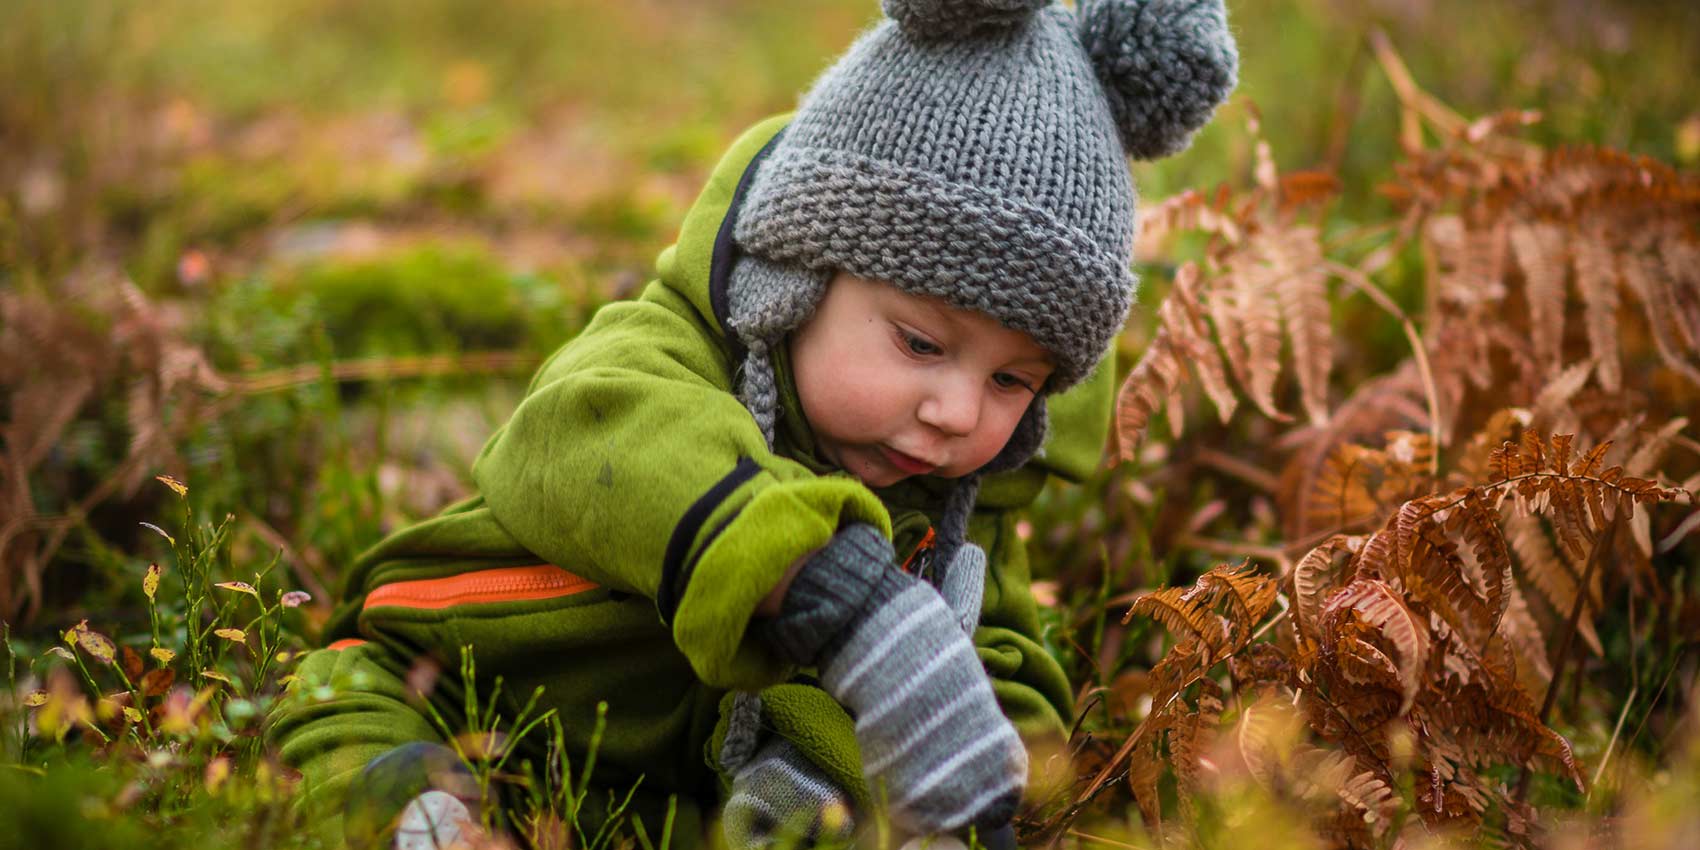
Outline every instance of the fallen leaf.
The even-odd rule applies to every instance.
[[[130,681],[134,681],[142,675],[144,668],[144,663],[139,654],[128,646],[120,646],[120,653],[122,660],[122,668],[126,676]]]
[[[141,688],[145,697],[152,697],[161,695],[167,692],[175,680],[175,671],[170,668],[158,668],[143,675],[141,682]]]
[[[246,593],[258,599],[259,595],[253,586],[245,582],[237,581],[215,583],[215,587],[236,592]]]

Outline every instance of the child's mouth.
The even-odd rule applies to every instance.
[[[916,475],[927,474],[936,469],[936,465],[928,463],[912,456],[884,445],[879,445],[880,450],[888,462],[894,467],[907,474]]]

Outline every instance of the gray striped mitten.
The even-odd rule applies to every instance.
[[[723,829],[729,845],[736,850],[748,850],[786,844],[808,848],[827,840],[843,843],[855,829],[848,797],[797,748],[783,737],[775,737],[759,749],[734,777],[731,794],[723,811]]]
[[[779,615],[761,625],[771,646],[797,664],[819,667],[824,688],[856,717],[856,735],[870,787],[884,794],[891,816],[899,826],[915,834],[946,833],[971,824],[991,830],[1012,818],[1026,778],[1026,753],[1014,729],[996,703],[988,677],[957,616],[931,586],[895,568],[891,544],[873,527],[856,523],[840,531],[829,544],[805,563],[788,589]]]
[[[952,611],[964,633],[971,637],[978,625],[982,609],[987,565],[987,558],[981,547],[965,541],[959,548],[937,583],[939,593]]]

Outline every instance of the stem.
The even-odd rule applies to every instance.
[[[1439,449],[1441,445],[1439,400],[1437,388],[1425,346],[1414,324],[1400,307],[1365,275],[1355,268],[1333,261],[1325,260],[1324,264],[1330,272],[1358,290],[1399,321],[1412,350],[1412,356],[1420,375],[1428,405],[1431,440],[1436,449],[1430,460],[1430,477],[1438,477]]]
[[[1556,658],[1552,660],[1553,673],[1548,685],[1537,720],[1545,727],[1558,692],[1560,681],[1569,658],[1580,620],[1588,595],[1587,590],[1610,542],[1614,540],[1623,522],[1623,512],[1614,512],[1612,521],[1596,541],[1579,583],[1579,591],[1569,614],[1563,638]],[[1532,773],[1525,759],[1514,798],[1517,803],[1522,803],[1526,796]]]
[[[1597,769],[1589,784],[1589,790],[1585,800],[1590,801],[1612,756],[1625,722],[1628,713],[1638,693],[1638,685],[1633,687],[1620,712],[1607,748]]]

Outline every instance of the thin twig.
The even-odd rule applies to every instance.
[[[1182,535],[1176,541],[1175,545],[1180,548],[1189,548],[1214,554],[1232,557],[1250,557],[1279,562],[1286,558],[1286,552],[1280,547],[1259,545],[1248,543],[1187,535]]]
[[[237,395],[257,395],[316,382],[327,378],[340,382],[400,379],[483,373],[512,373],[534,370],[541,361],[537,355],[511,351],[460,353],[387,358],[372,358],[337,361],[328,365],[308,364],[226,378],[230,393]]]
[[[1200,465],[1231,476],[1268,493],[1274,493],[1278,489],[1279,483],[1276,476],[1255,465],[1236,457],[1214,449],[1204,448],[1195,453],[1195,458]]]

